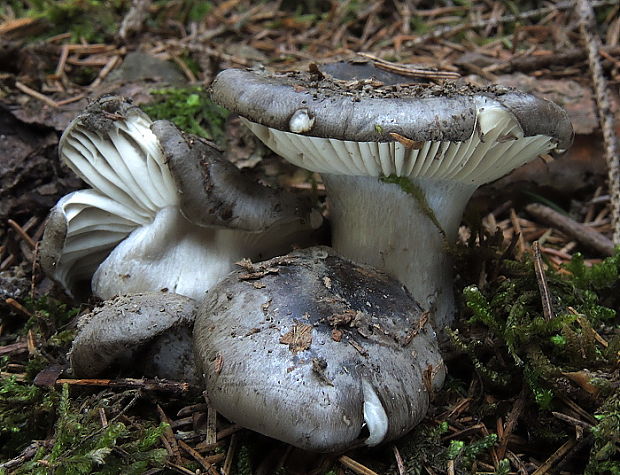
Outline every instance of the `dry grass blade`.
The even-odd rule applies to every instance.
[[[393,445],[392,447],[397,466],[399,474],[400,475],[405,475],[406,473],[406,469],[401,455],[397,447],[398,446]]]
[[[500,460],[503,459],[506,453],[510,435],[514,432],[518,421],[525,407],[527,398],[526,399],[527,389],[524,387],[515,402],[511,411],[508,416],[506,425],[503,429],[500,439],[499,446],[497,450],[497,455]]]
[[[237,452],[238,447],[238,443],[236,434],[233,434],[230,439],[230,441],[228,449],[222,470],[224,475],[232,475],[233,471],[232,469],[233,465]]]
[[[19,236],[31,249],[35,249],[36,245],[35,241],[33,240],[21,226],[12,219],[8,219],[8,223],[11,227]]]
[[[182,440],[178,440],[177,442],[180,448],[184,450],[187,454],[194,458],[210,475],[217,475],[218,473],[214,466],[197,451],[190,446]]]
[[[548,286],[541,254],[539,241],[534,241],[532,245],[535,272],[541,297],[543,313],[546,320],[552,320],[555,316],[551,301],[551,297]]]
[[[166,462],[166,466],[172,470],[178,473],[180,473],[184,475],[196,475],[196,472],[193,471],[186,468],[181,465],[171,462]]]
[[[575,426],[577,426],[588,429],[592,427],[592,425],[588,423],[562,413],[556,412],[555,411],[551,413],[555,417],[559,419]]]
[[[588,325],[586,327],[584,320],[585,316],[576,311],[573,307],[567,307],[568,311],[574,315],[578,316],[577,322],[584,330],[588,329],[592,333],[594,337],[602,346],[606,348],[609,346],[609,342],[604,339],[599,333]]]
[[[170,455],[174,459],[176,463],[181,463],[182,459],[181,458],[180,450],[178,444],[171,427],[172,423],[161,407],[158,404],[156,407],[161,421],[166,423],[167,427],[161,437],[162,441],[168,450]]]
[[[20,303],[14,299],[10,297],[5,300],[6,305],[7,304],[16,310],[20,313],[28,318],[30,318],[34,316],[33,314]]]
[[[22,92],[43,102],[51,107],[56,108],[59,106],[54,100],[27,86],[19,81],[16,81],[14,86]]]

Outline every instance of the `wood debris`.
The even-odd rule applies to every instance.
[[[299,323],[300,322],[294,324],[290,330],[280,337],[279,343],[288,345],[290,350],[295,354],[296,353],[307,350],[311,346],[312,340],[312,334],[313,326],[309,324]]]

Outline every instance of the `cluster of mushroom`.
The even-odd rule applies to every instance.
[[[271,189],[249,180],[206,140],[184,134],[167,121],[152,122],[137,108],[119,98],[102,98],[71,123],[60,141],[60,155],[92,188],[64,196],[52,211],[41,248],[41,262],[46,272],[75,296],[89,283],[94,294],[108,301],[82,320],[70,355],[74,373],[91,377],[127,361],[144,374],[203,383],[211,405],[226,417],[246,427],[307,450],[333,452],[364,444],[371,446],[402,436],[424,418],[432,395],[443,383],[445,372],[434,329],[450,324],[454,314],[451,267],[445,247],[455,239],[464,206],[476,187],[501,176],[542,153],[569,147],[573,132],[564,111],[550,102],[506,89],[424,83],[377,70],[370,63],[343,62],[311,67],[310,72],[271,74],[264,71],[224,70],[212,84],[212,99],[242,117],[247,126],[276,153],[295,164],[321,174],[327,189],[334,249],[318,246],[286,253],[310,245],[322,218],[305,197]]]

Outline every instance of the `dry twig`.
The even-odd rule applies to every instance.
[[[570,439],[559,448],[541,465],[538,468],[532,475],[542,475],[550,473],[551,468],[557,463],[576,445],[577,441],[574,439]]]
[[[546,278],[540,249],[540,245],[538,241],[534,241],[532,245],[535,272],[541,297],[544,316],[546,320],[552,320],[555,316],[551,302],[551,297]]]
[[[377,473],[367,467],[356,461],[347,456],[343,455],[338,460],[342,465],[351,470],[355,473],[359,475],[378,475]]]
[[[526,211],[536,218],[553,226],[553,227],[575,239],[584,245],[606,256],[611,256],[614,252],[614,245],[610,240],[600,233],[546,206],[539,203],[532,203],[525,207]]]

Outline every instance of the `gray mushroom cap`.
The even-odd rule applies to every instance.
[[[311,223],[315,229],[320,224],[321,218],[317,211],[313,209],[308,198],[266,187],[250,179],[224,157],[223,153],[207,140],[186,134],[168,121],[155,121],[151,128],[160,143],[168,166],[179,191],[180,206],[185,217],[194,224],[244,230],[252,232],[259,232],[287,222]]]
[[[342,450],[357,445],[374,445],[403,436],[423,418],[429,406],[432,391],[440,388],[446,372],[437,345],[434,332],[427,323],[427,317],[399,282],[369,267],[356,265],[337,256],[329,248],[319,247],[296,252],[253,265],[247,261],[242,269],[233,272],[212,289],[198,309],[194,332],[196,363],[205,379],[207,397],[215,409],[226,417],[248,428],[307,450],[326,452]]]
[[[143,293],[117,297],[104,302],[79,320],[77,333],[69,355],[73,374],[78,377],[95,377],[105,374],[112,375],[114,370],[123,369],[137,375],[187,381],[193,383],[197,382],[197,374],[194,363],[191,334],[195,316],[195,300],[180,295],[169,293]]]
[[[231,111],[253,122],[282,131],[291,131],[291,118],[303,111],[314,123],[305,133],[309,136],[361,142],[390,142],[395,140],[391,133],[395,133],[415,141],[461,142],[467,140],[476,129],[478,104],[487,99],[498,103],[514,115],[526,136],[545,135],[553,138],[559,149],[566,149],[572,141],[573,131],[565,111],[551,102],[500,86],[478,87],[466,84],[448,83],[442,85],[432,84],[397,84],[378,86],[360,84],[356,87],[348,83],[320,73],[289,72],[279,74],[237,69],[227,69],[218,74],[212,85],[212,99]],[[403,79],[394,74],[396,83]],[[328,69],[334,73],[340,70]]]

